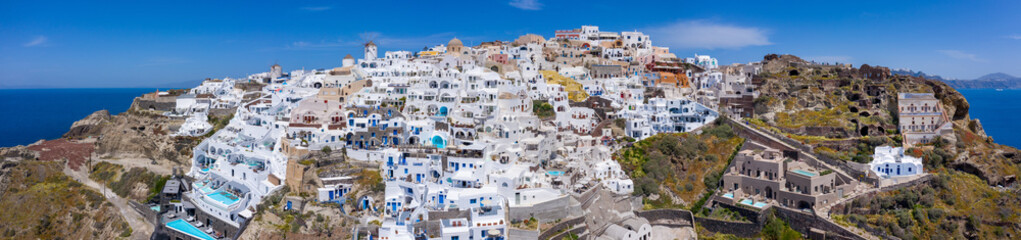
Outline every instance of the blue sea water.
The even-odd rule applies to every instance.
[[[135,97],[156,90],[149,88],[109,88],[105,89],[0,89],[0,107],[4,112],[0,120],[0,147],[5,147],[30,144],[40,139],[52,139],[59,138],[66,133],[74,122],[81,119],[98,110],[106,109],[112,114],[117,114],[127,110]]]
[[[970,105],[969,113],[971,118],[975,119],[979,119],[987,134],[992,137],[996,143],[1021,148],[1021,114],[1021,90],[1014,89],[1014,90],[1009,89],[1000,91],[993,89],[962,89],[958,91],[964,95]]]

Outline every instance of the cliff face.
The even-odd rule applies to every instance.
[[[171,128],[177,128],[184,120],[175,120],[159,115],[132,111],[112,116],[106,110],[96,112],[81,120],[74,123],[64,137],[74,139],[95,138],[96,152],[102,158],[146,158],[158,161],[168,161],[178,164],[185,164],[190,157],[191,149],[197,141],[186,137],[176,137],[170,136]]]
[[[103,123],[108,121],[112,118],[107,110],[102,110],[94,112],[85,118],[73,123],[69,131],[62,136],[66,138],[80,138],[88,136],[95,136],[99,134]]]

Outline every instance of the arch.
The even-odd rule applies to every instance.
[[[432,144],[438,148],[445,148],[446,144],[446,142],[441,136],[437,135],[435,137],[434,135],[431,139]]]
[[[812,208],[811,204],[803,200],[799,200],[797,206],[798,209],[810,209]]]
[[[438,109],[437,114],[437,116],[442,116],[440,117],[447,116],[448,110],[446,106],[442,106]]]
[[[317,89],[321,88],[324,85],[321,83],[317,82],[313,84],[313,87]]]

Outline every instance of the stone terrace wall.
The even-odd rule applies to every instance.
[[[235,113],[236,112],[236,108],[213,108],[209,109],[209,115],[213,116],[217,116],[217,117],[230,115]]]
[[[695,222],[707,230],[712,232],[728,234],[732,234],[738,237],[749,238],[753,237],[761,231],[761,225],[749,222],[734,222],[715,219],[699,217],[695,217]]]
[[[865,238],[833,222],[813,214],[803,212],[799,210],[791,209],[783,207],[773,207],[778,217],[785,221],[795,230],[802,233],[810,233],[813,228],[826,232],[826,238],[829,239],[866,239]]]
[[[568,214],[568,207],[570,203],[570,195],[563,195],[563,196],[543,202],[528,206],[510,207],[508,213],[511,220],[524,220],[533,217],[542,222],[548,222],[566,218]]]
[[[153,99],[144,99],[140,97],[136,97],[132,103],[131,108],[138,110],[145,110],[152,109],[162,111],[169,111],[173,110],[176,106],[176,101],[161,101]]]
[[[576,225],[584,224],[585,217],[578,217],[571,219],[565,220],[553,226],[540,234],[538,239],[542,240],[551,239],[551,237],[555,235],[559,232],[564,230],[569,229]]]
[[[531,240],[538,239],[539,235],[539,231],[535,230],[528,230],[509,228],[508,231],[508,239],[511,240]]]
[[[655,209],[657,210],[636,211],[636,215],[643,218],[647,219],[651,225],[664,225],[655,223],[658,221],[664,220],[682,223],[681,226],[692,227],[693,222],[694,220],[691,212],[686,210],[678,209]]]

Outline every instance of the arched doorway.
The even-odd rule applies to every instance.
[[[802,201],[798,201],[797,209],[810,209],[812,208],[811,204],[805,201],[801,200]]]
[[[444,139],[442,137],[438,136],[433,136],[431,142],[432,140],[432,144],[438,148],[445,148],[446,143]]]
[[[446,106],[441,106],[443,107],[440,107],[438,112],[437,115],[442,117],[447,115],[448,110]]]
[[[774,198],[773,193],[773,189],[771,187],[767,186],[765,189],[765,195],[767,199],[772,199]]]

